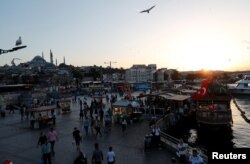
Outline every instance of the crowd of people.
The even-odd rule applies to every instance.
[[[112,118],[112,111],[109,106],[107,111],[103,111],[103,103],[101,99],[92,98],[91,102],[92,103],[88,104],[86,98],[79,98],[73,100],[74,106],[79,108],[79,119],[81,123],[81,127],[72,127],[72,132],[73,144],[75,145],[77,152],[77,157],[73,160],[74,164],[86,164],[88,160],[81,149],[81,144],[83,141],[84,136],[92,137],[96,139],[99,137],[103,137],[103,132],[109,132],[111,127],[106,121],[105,114]],[[46,133],[41,131],[39,138],[36,145],[41,147],[41,163],[46,164],[51,164],[56,153],[55,150],[55,145],[59,138],[57,132],[53,127],[55,127],[55,123],[54,126]],[[176,158],[173,158],[172,163],[177,162],[182,163],[189,162],[192,164],[198,164],[203,163],[203,159],[198,154],[196,150],[193,150],[192,154],[187,158],[186,154],[187,144],[184,143],[182,139],[181,139],[177,146],[178,150],[176,154]],[[101,164],[105,159],[107,162],[109,164],[113,164],[116,162],[116,158],[115,153],[112,146],[107,147],[106,160],[105,158],[103,152],[100,148],[98,143],[95,143],[93,152],[90,161],[95,164]],[[160,136],[161,130],[156,124],[152,124],[151,128],[152,136],[150,141],[155,147],[160,147]],[[126,131],[128,124],[127,119],[123,117],[120,122],[121,126],[121,130],[123,133]],[[115,98],[115,96],[110,97],[106,97],[106,108]],[[21,112],[21,119],[25,119],[23,115],[26,112]],[[26,111],[26,107],[24,106],[21,111]]]
[[[74,127],[72,134],[73,139],[72,144],[75,145],[78,154],[74,161],[74,164],[87,164],[87,158],[81,149],[81,144],[83,140],[84,136],[88,136],[96,138],[104,136],[102,135],[106,125],[110,129],[110,125],[106,124],[106,120],[104,118],[103,104],[102,100],[98,101],[97,99],[93,98],[89,106],[87,102],[86,103],[86,98],[79,98],[73,101],[73,105],[79,108],[79,119],[81,123],[82,127]],[[55,129],[52,127],[48,133],[41,132],[38,140],[37,145],[41,147],[41,164],[51,164],[52,160],[55,156],[55,144],[58,139],[58,135]],[[99,149],[99,144],[95,142],[93,153],[91,160],[92,164],[101,164],[104,159],[102,150]],[[112,146],[110,146],[107,151],[106,158],[108,164],[115,164],[115,154]],[[126,131],[126,126],[123,121],[121,125],[122,131]],[[107,114],[111,117],[112,113],[110,108]],[[107,104],[110,102],[106,102]],[[90,133],[89,131],[90,128]]]
[[[172,163],[177,163],[177,162],[181,164],[189,163],[190,164],[203,164],[204,162],[203,158],[200,155],[197,150],[198,149],[193,148],[192,147],[191,152],[189,146],[187,143],[186,144],[182,138],[180,138],[178,145],[177,143],[177,148],[176,157],[178,158],[173,157],[171,160]]]

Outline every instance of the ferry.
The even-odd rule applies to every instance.
[[[236,95],[240,94],[245,95],[246,95],[250,94],[250,75],[245,75],[244,78],[238,81],[234,84],[229,84],[227,85],[228,89],[229,90],[231,94]]]
[[[204,100],[199,102],[199,106],[196,109],[196,119],[199,126],[202,125],[210,125],[223,126],[227,126],[231,125],[232,121],[232,114],[230,106],[230,98],[229,98],[226,96],[218,96],[212,101],[208,99],[204,99]]]
[[[228,90],[222,85],[215,81],[207,85],[207,94],[201,98],[197,100],[196,101],[196,109],[195,107],[196,113],[196,118],[198,125],[204,125],[212,127],[215,126],[230,126],[232,122],[232,114],[230,106],[231,97]]]

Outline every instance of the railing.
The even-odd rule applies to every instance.
[[[180,141],[180,140],[168,134],[163,132],[162,130],[160,134],[161,137],[161,139],[160,137],[162,143],[165,144],[170,151],[174,152],[174,153],[178,151],[178,149],[177,145]],[[193,147],[188,145],[187,152],[187,157],[192,153],[190,152],[194,149],[197,149],[199,153],[203,159],[205,164],[206,163],[208,162],[208,158],[206,154],[205,155],[206,150],[195,147]],[[164,126],[164,120],[169,118],[169,115],[167,115],[159,119],[156,123],[156,125],[160,127],[161,129],[165,129],[163,128]]]
[[[227,111],[218,111],[214,112],[210,111],[197,111],[196,116],[198,122],[209,124],[230,124],[232,121],[232,117],[231,110]]]

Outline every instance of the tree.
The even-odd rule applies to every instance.
[[[89,71],[90,75],[91,76],[92,76],[94,80],[101,79],[102,72],[101,68],[103,67],[100,68],[95,65],[94,66],[90,68],[90,73]]]
[[[82,73],[77,69],[73,69],[72,72],[73,77],[77,79],[82,79],[83,77]]]
[[[180,80],[181,79],[181,75],[180,74],[177,70],[173,70],[172,75],[171,73],[171,78],[174,80]]]

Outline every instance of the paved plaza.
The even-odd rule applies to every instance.
[[[114,124],[113,123],[111,132],[105,133],[103,131],[103,136],[96,138],[91,133],[88,137],[83,133],[84,138],[80,148],[86,155],[89,163],[91,163],[91,156],[94,149],[94,143],[99,143],[100,147],[104,154],[105,157],[109,146],[112,146],[116,154],[116,164],[163,164],[170,163],[170,160],[173,155],[167,149],[153,149],[149,152],[144,152],[144,138],[145,134],[149,133],[149,123],[145,118],[144,120],[128,125],[127,131],[122,132],[120,125]],[[0,152],[0,163],[6,159],[12,160],[14,164],[38,164],[41,157],[41,148],[37,146],[40,130],[30,128],[29,121],[25,120],[21,121],[20,113],[17,111],[13,114],[6,113],[6,118],[0,118],[0,143],[1,147]],[[82,121],[79,120],[79,110],[76,104],[74,104],[70,113],[57,115],[56,124],[54,127],[58,134],[59,138],[55,145],[55,157],[51,159],[53,164],[72,164],[78,153],[77,152],[75,145],[72,144],[73,139],[72,134],[74,127],[82,128]],[[48,133],[50,126],[43,130],[46,134]],[[106,158],[105,158],[103,163],[107,163]]]

